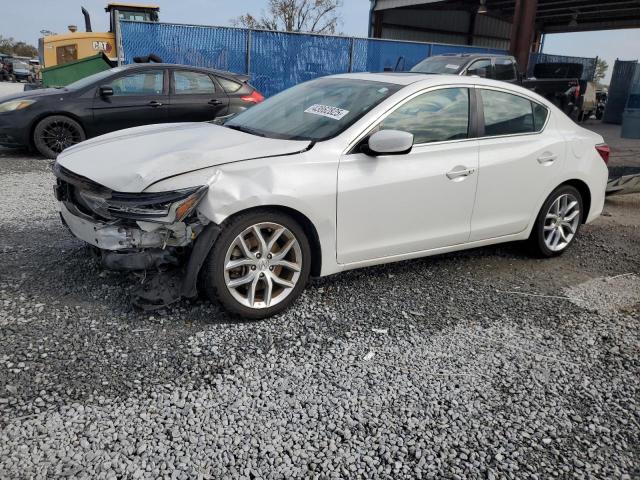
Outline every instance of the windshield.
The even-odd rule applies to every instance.
[[[117,67],[97,73],[81,79],[68,85],[63,87],[72,90],[76,90],[84,88],[109,77],[114,74],[124,70],[124,67]]]
[[[411,70],[411,72],[434,74],[451,74],[458,75],[467,59],[456,57],[430,57],[415,65]]]
[[[235,116],[225,123],[226,127],[265,137],[294,140],[322,141],[333,137],[341,133],[372,109],[401,88],[400,85],[381,82],[341,78],[324,78],[307,82],[288,89]]]

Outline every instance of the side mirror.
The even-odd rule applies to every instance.
[[[99,93],[101,97],[104,97],[113,96],[114,94],[113,88],[109,86],[102,86],[100,87],[99,88]]]
[[[407,132],[395,130],[380,130],[369,137],[368,142],[368,149],[372,155],[400,155],[409,153],[413,146],[414,138],[413,134]]]
[[[467,76],[477,76],[482,78],[486,78],[487,76],[487,69],[485,68],[475,68],[477,69],[472,69],[467,71]]]

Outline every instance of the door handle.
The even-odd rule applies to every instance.
[[[473,168],[467,168],[463,166],[457,166],[452,170],[446,173],[447,178],[454,181],[459,181],[463,180],[470,175],[474,173],[475,169]]]
[[[222,105],[223,102],[219,100],[215,99],[213,99],[208,102],[209,105],[216,106]]]
[[[162,106],[164,104],[161,102],[153,100],[155,101],[149,101],[148,105],[155,108],[158,107]]]
[[[540,164],[547,165],[551,164],[557,159],[557,155],[553,154],[543,154],[543,155],[537,158],[537,160]]]

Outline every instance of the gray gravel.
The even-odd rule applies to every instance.
[[[585,227],[575,247],[558,260],[532,260],[517,246],[501,246],[350,272],[314,282],[294,308],[279,317],[259,322],[236,322],[207,301],[184,302],[151,315],[132,309],[127,298],[137,278],[100,270],[80,242],[72,238],[59,223],[52,200],[48,161],[0,150],[0,414],[0,478],[451,478],[640,478],[640,412],[638,382],[640,371],[640,297],[619,292],[636,292],[640,270],[640,224],[614,224],[621,206],[607,207],[609,217]]]

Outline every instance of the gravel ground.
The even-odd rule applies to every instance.
[[[127,298],[136,278],[103,271],[59,223],[51,193],[52,178],[47,161],[7,151],[0,152],[0,478],[394,478],[640,478],[640,356],[640,222],[637,195],[608,202],[604,218],[584,228],[575,246],[561,258],[545,261],[528,258],[517,244],[493,247],[350,272],[314,282],[292,310],[264,322],[235,322],[217,306],[204,301],[184,302],[150,315],[132,309]]]
[[[24,84],[17,82],[8,82],[0,81],[0,97],[7,95],[10,95],[24,91]]]

